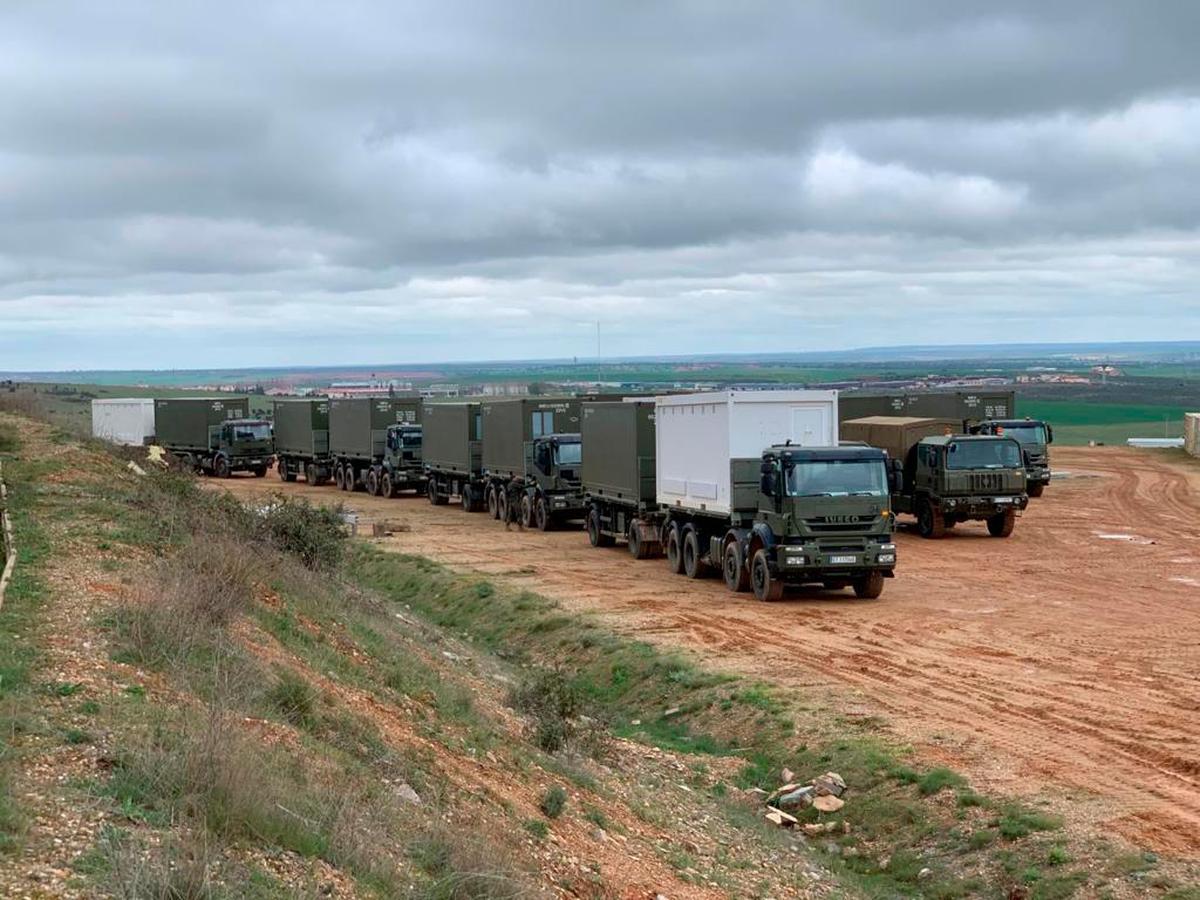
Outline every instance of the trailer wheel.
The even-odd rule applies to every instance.
[[[499,519],[499,494],[496,488],[495,484],[489,484],[486,490],[486,505],[489,516],[494,519]]]
[[[686,577],[693,579],[703,578],[706,573],[706,566],[701,555],[699,535],[695,528],[689,528],[684,532],[682,549],[683,561],[683,571]]]
[[[766,549],[759,549],[754,555],[751,567],[751,585],[756,599],[765,602],[774,602],[782,599],[784,591],[784,585],[782,581],[771,574]]]
[[[343,491],[352,492],[356,490],[356,476],[352,465],[348,463],[343,466]]]
[[[287,461],[282,457],[277,460],[276,465],[277,474],[282,482],[290,482],[295,480],[295,474],[289,472]]]
[[[220,478],[229,478],[231,475],[231,470],[229,462],[227,458],[223,456],[217,456],[214,461],[213,466],[214,475]]]
[[[987,526],[990,535],[994,537],[1006,538],[1013,532],[1015,525],[1016,514],[1014,509],[1009,509],[1005,511],[992,516],[987,519]]]
[[[861,599],[877,599],[882,593],[884,586],[884,577],[881,571],[875,570],[866,575],[855,578],[852,583],[855,596]]]
[[[633,558],[641,560],[649,557],[644,543],[641,538],[637,519],[630,522],[627,534],[627,546],[630,554]]]
[[[507,489],[497,489],[495,492],[496,508],[496,518],[506,523],[509,521],[508,516],[508,494]]]
[[[942,538],[945,533],[945,522],[942,512],[936,508],[928,499],[923,499],[920,504],[917,515],[919,532],[922,537],[934,539]]]
[[[1041,482],[1027,484],[1027,494],[1032,498],[1042,497],[1045,487],[1045,483]]]
[[[545,498],[539,496],[536,500],[533,510],[534,522],[538,530],[545,532],[550,530],[553,526],[553,522],[548,509]]]
[[[372,496],[379,496],[379,477],[377,472],[373,467],[367,471],[364,481],[367,493]]]
[[[673,522],[667,526],[666,547],[666,556],[669,570],[674,574],[683,574],[683,558],[679,525]]]
[[[463,512],[475,512],[475,501],[473,489],[468,485],[464,484],[461,488],[460,493],[460,501]]]
[[[318,468],[315,463],[310,462],[305,467],[305,476],[307,483],[311,486],[316,486],[319,482]]]
[[[253,476],[257,478],[265,477],[267,473],[267,466],[261,465],[252,469]],[[290,478],[286,480],[294,480],[294,478]]]
[[[725,583],[730,591],[736,593],[746,592],[750,586],[750,577],[745,564],[743,551],[740,542],[733,540],[726,544],[723,556],[723,571]]]
[[[337,490],[344,490],[344,476],[343,467],[339,464],[334,467],[333,474],[334,482]]]
[[[594,547],[603,547],[612,546],[613,542],[612,536],[603,533],[601,526],[601,519],[600,512],[598,507],[593,506],[589,509],[586,521],[586,527],[590,543]]]

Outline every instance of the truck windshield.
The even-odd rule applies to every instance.
[[[405,430],[400,432],[400,439],[402,447],[408,449],[420,448],[422,445],[422,430]]]
[[[266,423],[238,423],[233,426],[234,432],[234,440],[239,441],[262,441],[271,439],[271,426]]]
[[[1003,426],[1003,436],[1014,439],[1023,445],[1046,445],[1047,437],[1045,426],[1039,423]]]
[[[557,443],[555,451],[555,462],[561,467],[569,467],[581,465],[581,443],[576,442],[574,443]]]
[[[879,459],[852,459],[848,460],[823,460],[799,461],[785,471],[788,496],[884,496],[889,492],[884,462]]]
[[[997,440],[980,439],[950,443],[948,447],[947,456],[947,469],[1016,468],[1022,466],[1021,452],[1015,441],[1002,439]]]

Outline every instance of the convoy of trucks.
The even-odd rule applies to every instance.
[[[247,398],[161,398],[154,401],[156,441],[186,467],[198,472],[210,473],[218,477],[228,477],[236,471],[249,471],[256,477],[263,477],[274,460],[271,422],[250,417]]]
[[[671,571],[693,578],[720,572],[731,592],[751,591],[759,600],[778,600],[788,585],[819,584],[829,589],[852,588],[859,598],[877,598],[896,567],[895,514],[912,514],[923,537],[939,537],[962,521],[982,520],[997,538],[1011,535],[1018,512],[1048,484],[1051,429],[1041,421],[1012,418],[1013,393],[923,392],[884,394],[777,390],[713,392],[642,397],[539,397],[473,402],[424,403],[417,397],[280,399],[273,403],[273,422],[251,417],[247,399],[235,397],[94,401],[93,424],[97,435],[134,444],[154,439],[188,468],[221,476],[244,470],[261,477],[276,458],[280,479],[321,485],[331,479],[342,490],[392,497],[405,490],[424,491],[433,505],[457,498],[466,512],[486,508],[493,517],[509,519],[508,503],[519,502],[518,519],[542,530],[580,519],[593,547],[625,543],[633,558],[664,556]]]
[[[371,398],[331,399],[329,404],[330,451],[334,481],[338,488],[345,491],[364,489],[371,495],[393,497],[403,490],[424,491],[425,479],[422,457],[422,429],[420,424],[421,398],[376,397]]]

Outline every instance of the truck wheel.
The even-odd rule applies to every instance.
[[[259,478],[264,477],[267,473],[267,467],[263,465],[255,467],[252,471],[254,477]],[[292,477],[285,480],[294,480],[294,476]]]
[[[372,496],[379,496],[379,477],[377,471],[372,468],[367,471],[365,478],[365,485],[367,493]]]
[[[213,467],[214,476],[221,478],[229,478],[231,475],[231,470],[227,457],[219,456],[214,460]]]
[[[550,531],[553,526],[553,522],[544,497],[538,497],[533,509],[534,523],[539,531]]]
[[[884,585],[884,578],[883,573],[877,570],[853,580],[853,589],[856,597],[862,599],[876,599],[881,595]]]
[[[992,516],[987,519],[987,525],[990,536],[1005,538],[1011,535],[1015,525],[1016,513],[1014,509],[1010,509]]]
[[[532,528],[535,524],[535,512],[533,502],[527,493],[521,496],[520,506],[517,515],[522,525],[526,528]]]
[[[755,598],[764,602],[774,602],[783,598],[784,586],[782,581],[771,574],[766,549],[759,549],[754,555],[751,567],[751,584]]]
[[[645,544],[642,540],[637,521],[635,520],[630,522],[627,537],[627,546],[630,554],[633,558],[641,560],[647,558],[648,554]]]
[[[436,481],[431,477],[427,482],[426,492],[430,505],[441,505],[445,502],[445,498],[440,495]]]
[[[508,516],[508,502],[507,489],[496,490],[496,507],[497,513],[496,517],[500,520],[507,523],[509,521]]]
[[[750,578],[744,560],[741,544],[735,540],[726,544],[723,556],[723,571],[725,583],[730,591],[736,593],[746,592],[750,586]]]
[[[693,527],[686,530],[683,536],[683,568],[685,576],[691,579],[698,579],[704,577],[706,568],[700,548],[699,534]]]
[[[1029,483],[1027,487],[1027,492],[1030,497],[1033,498],[1041,497],[1044,493],[1045,485],[1043,482]]]
[[[593,506],[589,511],[586,521],[586,526],[589,539],[592,547],[606,547],[614,545],[612,536],[604,533],[601,526],[601,518],[599,508]]]
[[[338,491],[344,490],[344,475],[342,466],[339,464],[334,467],[333,476],[335,485]]]
[[[487,511],[491,518],[495,519],[499,519],[499,494],[494,484],[489,484],[486,490],[486,499]]]
[[[475,512],[475,502],[473,489],[468,485],[463,485],[460,490],[460,501],[463,512]]]
[[[346,464],[343,468],[343,490],[350,492],[355,491],[357,487],[356,480],[356,475],[352,465]]]
[[[918,531],[922,537],[934,539],[943,537],[945,533],[945,522],[942,512],[927,499],[922,501],[918,511]]]
[[[311,486],[316,486],[319,482],[318,468],[315,463],[309,463],[304,467],[306,482]]]
[[[286,482],[295,481],[295,475],[289,472],[289,468],[285,459],[281,458],[276,461],[276,467],[277,473],[281,481]]]
[[[683,561],[680,530],[677,524],[672,523],[667,527],[666,548],[666,556],[669,570],[674,574],[683,574]]]

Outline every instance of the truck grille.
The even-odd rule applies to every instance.
[[[804,521],[808,528],[815,533],[839,532],[844,533],[867,532],[874,527],[875,515],[870,515],[844,517],[844,521],[830,521],[828,517],[820,516],[805,519]]]
[[[1005,478],[1003,472],[980,472],[969,474],[969,486],[972,491],[980,491],[984,492],[999,491],[1005,489]]]

